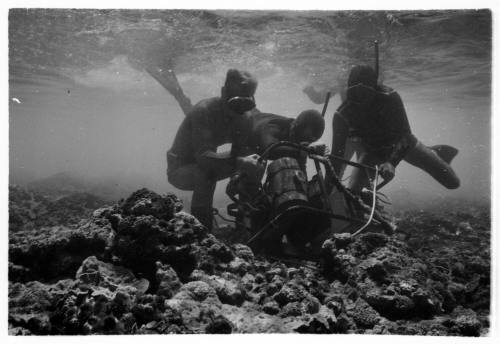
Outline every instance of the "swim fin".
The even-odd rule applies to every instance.
[[[436,145],[434,146],[428,147],[435,152],[442,159],[447,163],[450,164],[454,158],[458,153],[458,149],[448,145]]]

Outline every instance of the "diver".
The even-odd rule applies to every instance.
[[[178,130],[171,148],[167,153],[167,175],[169,183],[180,190],[193,191],[191,206],[191,213],[205,226],[210,230],[212,229],[213,217],[212,209],[213,197],[217,181],[229,178],[238,168],[256,175],[263,173],[263,167],[258,162],[259,156],[254,154],[246,157],[239,156],[237,147],[241,142],[241,130],[251,110],[256,111],[256,107],[254,95],[257,87],[257,81],[254,76],[247,72],[230,68],[227,72],[225,83],[221,90],[221,96],[203,100],[197,103],[186,115]],[[232,143],[231,151],[217,153],[217,147],[227,143]]]
[[[308,146],[319,139],[323,134],[325,127],[325,122],[323,117],[317,110],[304,110],[295,119],[269,113],[255,113],[250,116],[251,126],[251,133],[248,139],[248,146],[253,147],[254,153],[261,154],[271,145],[280,141],[288,141]],[[272,160],[283,157],[289,157],[296,158],[301,164],[305,164],[305,157],[303,152],[291,147],[283,146],[275,149],[269,154],[268,158]],[[324,155],[326,151],[326,145],[317,145],[312,147],[320,155]]]
[[[323,117],[317,110],[304,110],[296,118],[292,118],[270,113],[264,113],[257,111],[252,112],[246,119],[245,130],[242,130],[241,140],[245,143],[239,146],[238,155],[249,155],[254,154],[261,155],[273,144],[282,141],[287,141],[307,146],[316,154],[324,156],[328,151],[325,144],[310,145],[322,137],[325,127],[325,122]],[[253,176],[240,169],[236,171],[231,177],[226,189],[226,193],[231,196],[234,196],[245,188],[248,195],[252,195],[259,187],[262,175]],[[274,160],[284,157],[296,158],[301,170],[306,171],[307,152],[288,146],[279,146],[268,153],[265,159]],[[241,180],[243,175],[245,175],[246,185],[242,187]]]
[[[449,164],[459,151],[451,146],[443,145],[428,147],[423,144],[412,134],[403,103],[398,93],[392,89],[377,82],[377,75],[372,67],[365,65],[359,65],[352,68],[349,75],[347,86],[346,99],[337,110],[333,119],[333,136],[331,153],[335,156],[344,157],[346,140],[358,141],[359,146],[358,162],[371,166],[378,166],[381,177],[387,182],[393,179],[396,166],[403,160],[425,171],[442,185],[449,189],[457,189],[461,182]],[[367,172],[355,168],[348,187],[355,192],[359,192],[370,184]],[[337,173],[341,176],[344,166],[343,161],[331,158],[332,163]],[[374,172],[370,171],[370,178],[374,177]]]

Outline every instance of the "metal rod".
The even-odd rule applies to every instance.
[[[326,113],[326,112],[329,102],[331,96],[331,92],[329,90],[326,95],[326,97],[322,111],[321,115],[323,116],[321,117],[324,117]]]
[[[351,161],[334,155],[329,155],[329,158],[337,160],[344,162],[344,163],[355,167],[362,168],[375,172],[375,168],[367,165]]]
[[[305,146],[295,143],[287,141],[280,141],[275,143],[274,143],[267,147],[259,159],[259,162],[262,162],[267,159],[267,157],[270,153],[270,152],[278,147],[283,146],[287,146],[295,148],[299,150],[305,151],[310,154],[314,154],[314,151],[309,147]],[[353,162],[349,160],[333,155],[329,155],[329,159],[330,158],[342,161],[347,164],[355,167],[368,169],[369,170],[375,171],[375,168],[364,164]],[[314,159],[318,159],[318,157],[310,157]]]

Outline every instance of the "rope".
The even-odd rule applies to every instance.
[[[375,176],[373,184],[373,189],[372,194],[373,192],[372,202],[372,206],[370,215],[368,221],[359,229],[353,234],[352,233],[352,237],[356,236],[369,226],[370,223],[372,222],[375,211],[377,195],[377,185],[378,175],[379,171],[378,166],[375,166]]]

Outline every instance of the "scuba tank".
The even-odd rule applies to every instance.
[[[281,213],[291,207],[297,205],[308,205],[308,200],[307,191],[308,187],[307,182],[307,177],[305,173],[301,168],[297,160],[289,157],[283,157],[272,162],[267,168],[266,192],[271,198],[272,209],[275,214]]]

